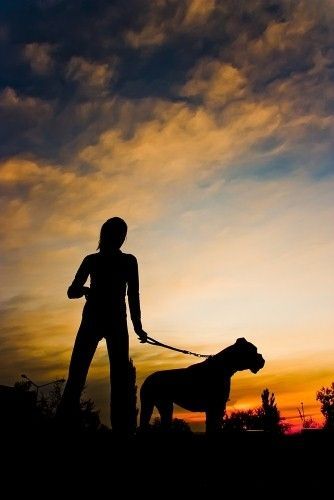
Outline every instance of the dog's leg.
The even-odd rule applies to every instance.
[[[209,408],[208,408],[206,412],[206,433],[209,434],[220,432],[222,429],[222,422],[224,413],[224,409],[217,407],[213,406]]]
[[[156,405],[160,414],[161,422],[161,429],[164,430],[168,430],[171,426],[172,422],[173,410],[173,402],[169,401],[159,401]]]
[[[141,402],[140,423],[140,429],[143,430],[148,429],[149,427],[150,420],[153,412],[154,406],[153,400],[151,398],[142,396],[141,398]]]

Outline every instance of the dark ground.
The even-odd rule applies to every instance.
[[[198,434],[166,435],[162,434],[140,435],[126,441],[120,441],[107,432],[88,435],[37,434],[28,436],[4,436],[2,443],[2,488],[6,483],[9,488],[7,498],[14,498],[21,494],[47,497],[89,496],[105,496],[122,499],[134,494],[139,497],[159,499],[159,497],[189,498],[193,497],[218,498],[271,498],[301,496],[319,498],[321,494],[332,499],[333,459],[334,434],[322,432],[277,437],[255,432],[250,432],[212,437]]]

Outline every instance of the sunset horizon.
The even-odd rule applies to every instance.
[[[166,344],[204,354],[215,354],[242,337],[256,346],[267,363],[256,375],[248,371],[234,374],[226,413],[259,407],[264,388],[274,393],[281,415],[295,433],[303,427],[298,411],[303,403],[305,416],[321,427],[324,420],[316,393],[334,381],[334,328],[333,305],[334,279],[333,71],[334,63],[334,1],[287,0],[238,2],[213,0],[132,0],[128,2],[40,0],[11,2],[6,0],[1,3],[0,41],[2,45],[0,97],[1,272],[2,280],[0,335],[0,384],[11,386],[26,373],[37,385],[68,376],[68,366],[85,299],[68,300],[67,291],[84,257],[97,252],[101,226],[109,217],[121,217],[129,225],[122,252],[135,255],[138,260],[142,327],[149,335]],[[197,358],[139,342],[128,311],[130,354],[136,367],[138,392],[146,376],[158,370],[181,368],[197,362]],[[86,395],[94,401],[104,424],[109,426],[109,361],[104,339],[99,346],[88,374]],[[194,430],[203,430],[205,416],[176,407],[174,416],[188,421]]]

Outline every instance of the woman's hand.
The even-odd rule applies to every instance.
[[[148,334],[143,330],[142,329],[138,331],[136,331],[136,333],[141,343],[146,343],[147,341]]]

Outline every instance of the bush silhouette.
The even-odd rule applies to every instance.
[[[168,429],[168,432],[177,433],[192,433],[190,426],[186,421],[182,419],[174,418],[171,425]],[[165,430],[161,425],[161,423],[160,418],[156,417],[150,426],[150,430],[154,432],[164,432]]]
[[[331,430],[334,430],[334,383],[333,381],[330,387],[323,387],[317,392],[316,399],[321,402],[321,411],[325,418],[324,428]]]
[[[63,382],[58,381],[51,385],[48,393],[40,393],[38,400],[36,391],[32,389],[32,384],[28,381],[17,381],[13,387],[1,386],[1,412],[0,419],[2,431],[8,428],[15,430],[22,430],[51,428],[54,422],[54,418],[61,398]],[[99,415],[99,411],[95,409],[95,403],[89,398],[82,397],[80,404],[79,423],[79,428],[83,430],[95,431],[99,429],[101,425]]]
[[[281,434],[289,429],[291,425],[284,423],[277,406],[274,393],[270,393],[269,389],[265,388],[261,395],[262,405],[258,408],[246,410],[238,410],[234,411],[229,415],[226,414],[223,421],[223,427],[224,431],[238,431],[238,432],[250,430],[262,430],[268,432]]]

